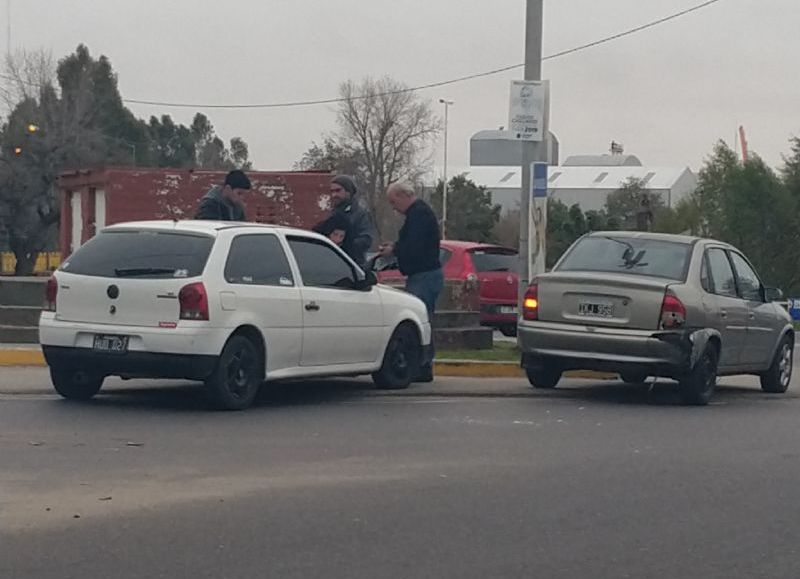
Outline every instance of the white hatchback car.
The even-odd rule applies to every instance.
[[[327,376],[371,374],[379,388],[406,388],[417,376],[424,348],[430,344],[431,328],[423,302],[407,293],[377,284],[373,272],[364,273],[340,249],[321,236],[302,230],[253,224],[200,221],[123,223],[105,229],[70,256],[48,282],[45,308],[40,319],[40,340],[56,391],[67,399],[88,399],[98,393],[106,376],[130,378],[171,378],[203,381],[212,404],[219,409],[244,409],[252,403],[263,381]]]

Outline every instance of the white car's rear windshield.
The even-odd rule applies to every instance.
[[[119,230],[101,233],[89,241],[64,262],[60,269],[73,274],[102,277],[133,277],[141,279],[154,278],[189,278],[201,275],[214,242],[214,238],[197,234],[155,231],[146,231]]]
[[[573,247],[556,268],[556,271],[578,271],[618,273],[664,278],[681,281],[686,279],[692,249],[689,244],[649,239],[606,236],[592,236],[583,238]]]

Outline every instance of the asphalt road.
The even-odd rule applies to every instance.
[[[91,404],[72,404],[30,388],[45,378],[41,370],[0,370],[0,572],[2,579],[347,577],[392,578],[426,577],[659,578],[796,578],[800,561],[800,383],[785,395],[763,395],[749,378],[727,381],[709,408],[679,407],[673,387],[665,382],[650,390],[609,383],[569,382],[555,392],[534,392],[521,381],[451,379],[399,396],[374,395],[366,382],[338,381],[284,385],[265,392],[255,409],[240,413],[207,413],[191,386],[116,384]]]

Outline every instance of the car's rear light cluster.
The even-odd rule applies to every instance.
[[[44,310],[52,312],[56,311],[57,304],[58,284],[57,279],[53,276],[48,279],[46,286],[45,295]]]
[[[209,309],[208,296],[205,288],[203,284],[199,282],[187,285],[182,288],[179,293],[180,315],[180,320],[188,320],[209,321]]]
[[[661,329],[673,329],[682,328],[686,323],[686,309],[683,303],[668,289],[665,294],[661,308],[660,325]]]
[[[538,288],[538,284],[534,282],[528,288],[525,294],[523,301],[522,317],[525,320],[533,321],[538,320],[539,308]]]

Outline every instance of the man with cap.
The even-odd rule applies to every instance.
[[[365,209],[361,206],[356,197],[357,189],[355,182],[351,177],[344,175],[338,175],[331,181],[329,190],[333,209],[332,215],[345,215],[348,226],[342,248],[357,264],[363,268],[366,262],[366,254],[372,246],[374,238],[374,230],[371,219]],[[322,230],[324,230],[327,219],[313,227],[314,232],[325,234]]]
[[[240,170],[233,170],[227,174],[222,185],[216,185],[210,189],[202,199],[195,218],[199,220],[242,221],[247,220],[241,198],[243,194],[251,189],[251,182],[244,172]]]

